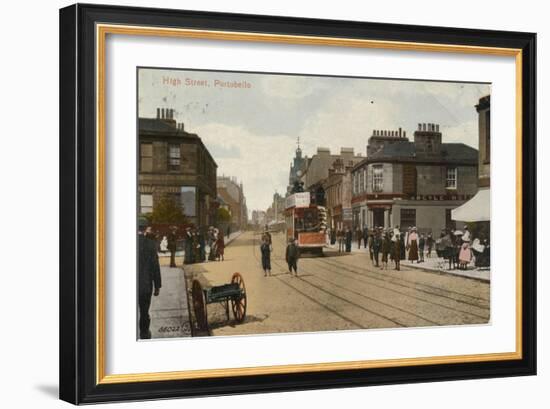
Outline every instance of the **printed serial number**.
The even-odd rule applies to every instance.
[[[163,333],[178,332],[182,329],[181,328],[180,326],[164,326],[159,328],[159,333]]]

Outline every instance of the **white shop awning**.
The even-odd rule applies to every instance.
[[[490,189],[478,190],[478,193],[471,199],[459,207],[451,211],[451,217],[453,220],[465,222],[473,222],[490,221]]]

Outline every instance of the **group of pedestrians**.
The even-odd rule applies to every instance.
[[[368,249],[370,259],[374,266],[379,267],[382,269],[388,269],[388,264],[389,260],[394,261],[394,270],[400,270],[400,261],[405,258],[405,246],[404,237],[401,233],[398,228],[384,231],[383,227],[377,227],[368,232],[367,243],[366,245]],[[382,257],[380,261],[380,253]]]
[[[357,231],[358,243],[358,248],[361,248],[361,239],[366,248],[368,248],[370,258],[374,266],[387,270],[389,261],[393,261],[395,270],[400,270],[400,261],[405,259],[411,262],[421,263],[425,261],[425,256],[431,257],[434,241],[431,234],[427,234],[419,233],[416,227],[412,226],[405,231],[401,231],[397,224],[394,228],[386,229],[380,227],[376,227],[372,229],[365,228]]]
[[[223,261],[224,257],[225,241],[223,233],[220,229],[211,226],[207,230],[193,227],[186,227],[183,236],[184,260],[184,264],[190,264],[207,261]],[[177,267],[175,259],[177,248],[178,235],[176,226],[172,226],[169,233],[161,239],[159,246],[160,253],[170,252],[170,267]]]
[[[260,248],[262,268],[264,272],[264,277],[271,276],[271,254],[273,250],[271,234],[266,226],[265,230],[262,234]],[[298,260],[300,257],[300,252],[299,247],[295,238],[289,238],[285,251],[285,259],[288,267],[288,271],[291,277],[298,276]]]
[[[352,230],[348,227],[342,229],[334,229],[329,233],[330,241],[331,245],[338,243],[338,252],[351,252],[352,248],[352,244],[353,236]]]
[[[488,240],[483,237],[473,237],[467,226],[465,226],[463,231],[454,229],[446,230],[442,230],[440,237],[436,242],[436,251],[438,256],[443,258],[448,261],[450,270],[456,268],[465,270],[474,258],[476,267],[490,267],[490,248]]]
[[[207,246],[208,248],[208,261],[223,261],[224,257],[225,241],[223,231],[217,228],[211,226],[205,231],[201,229],[187,227],[183,236],[184,246],[184,264],[191,264],[199,262],[205,262],[207,259]]]

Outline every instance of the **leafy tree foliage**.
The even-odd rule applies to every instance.
[[[231,216],[228,210],[220,207],[217,211],[217,221],[220,222],[228,222],[231,220]]]
[[[177,200],[175,196],[167,195],[161,198],[154,206],[153,211],[150,215],[150,219],[152,223],[158,224],[163,223],[167,223],[182,224],[187,222],[187,219],[184,213],[183,205]]]

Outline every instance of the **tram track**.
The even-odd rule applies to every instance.
[[[369,286],[374,286],[381,289],[395,293],[413,300],[417,301],[456,313],[460,316],[467,316],[474,317],[471,323],[477,323],[481,320],[486,321],[489,319],[489,308],[479,303],[471,302],[450,295],[455,295],[473,300],[485,301],[485,299],[431,285],[414,282],[410,280],[402,280],[413,285],[407,285],[395,281],[400,279],[393,277],[389,279],[382,274],[377,272],[365,273],[371,270],[365,270],[359,273],[346,263],[337,264],[324,258],[323,259],[311,258],[310,261],[316,264],[329,273],[337,273],[342,274],[342,270],[348,271],[358,277],[353,277],[348,274],[344,274],[348,280],[355,280]],[[355,290],[326,279],[317,274],[313,273],[310,268],[304,268],[302,263],[300,270],[310,276],[315,278],[341,290],[381,304],[408,314],[429,323],[436,325],[446,325],[446,323],[435,321],[428,317],[422,315],[416,314],[393,305],[389,305],[379,300],[375,299]],[[399,291],[388,286],[400,286],[412,291],[418,291],[437,298],[480,310],[479,312],[455,307],[457,306],[446,305],[439,302]],[[377,280],[381,282],[387,283],[387,285],[378,285],[369,280]],[[332,270],[329,266],[339,269],[338,271]],[[302,279],[312,285],[308,280]],[[425,288],[418,288],[419,285]],[[487,310],[487,314],[482,313]]]
[[[467,298],[485,303],[490,303],[489,299],[481,297],[471,296],[473,295],[463,293],[432,285],[416,281],[408,280],[403,277],[390,276],[389,278],[412,284],[419,290],[429,293],[429,294],[438,295],[427,290],[422,290],[417,288],[419,286],[427,288],[433,290],[437,291],[441,291],[456,295],[462,297]],[[381,277],[388,278],[388,276],[380,272],[369,270],[371,273]],[[356,266],[350,265],[346,263],[341,263],[345,266],[351,268],[357,268]],[[390,272],[397,273],[396,271],[392,270],[384,270]]]
[[[428,295],[445,299],[458,303],[466,305],[486,311],[490,311],[490,307],[478,303],[467,301],[447,295],[428,290],[417,287],[426,285],[408,280],[404,280],[399,277],[391,276],[365,269],[358,271],[358,268],[345,263],[336,264],[324,259],[323,263],[358,276],[387,283],[391,285],[397,286],[420,292]],[[437,291],[458,294],[465,297],[465,294],[454,292],[441,287],[429,286]],[[370,284],[370,281],[360,280],[361,281]],[[414,285],[403,284],[402,282],[410,283]],[[396,291],[386,287],[380,287],[390,290]]]
[[[330,273],[334,273],[344,275],[349,279],[358,281],[366,285],[378,288],[382,290],[388,291],[410,299],[441,308],[463,315],[465,314],[477,318],[474,320],[469,320],[476,324],[479,320],[487,320],[488,316],[481,315],[474,312],[456,308],[430,300],[390,288],[386,286],[381,286],[365,280],[360,280],[354,277],[351,277],[346,274],[342,274],[341,270],[333,270],[321,265],[321,268]],[[407,312],[410,314],[415,315],[426,321],[432,321],[431,319],[424,316]],[[316,275],[314,276],[318,278],[329,282],[338,287],[339,285]],[[357,291],[340,286],[347,291],[351,292],[355,292]],[[437,322],[436,325],[448,325],[444,322]],[[397,309],[399,308],[394,306],[392,307]],[[340,266],[337,267],[340,269]]]
[[[278,281],[299,294],[313,303],[319,306],[329,312],[335,315],[344,321],[354,326],[358,329],[363,329],[365,326],[343,315],[336,310],[326,305],[321,303],[317,300],[306,293],[302,291],[278,277],[274,277],[278,279]],[[256,237],[254,234],[253,239],[253,254],[259,265],[261,265],[261,257],[258,255],[257,250]],[[275,257],[271,257],[271,261],[280,268],[282,266],[277,262]],[[284,272],[284,267],[282,269]]]
[[[357,308],[377,317],[383,319],[392,323],[399,327],[408,327],[405,323],[401,322],[394,318],[389,317],[385,315],[367,308],[351,301],[333,292],[329,291],[306,280],[302,277],[298,276],[297,281],[304,283],[328,296],[346,303],[355,308]],[[305,295],[305,293],[290,283],[277,276],[275,278],[300,294]],[[333,313],[337,311],[320,303],[309,296],[306,297],[311,300],[312,300],[323,307],[332,311]],[[272,260],[272,262],[284,271],[285,270],[285,266],[278,262],[279,261]],[[366,328],[365,325],[357,324],[361,328]],[[337,312],[338,317],[342,317],[343,316]],[[351,320],[346,318],[347,322]]]
[[[300,278],[300,281],[322,292],[330,297],[337,299],[363,311],[392,323],[399,327],[406,327],[407,325],[392,318],[371,310],[360,305],[352,302],[334,293],[312,284]],[[280,277],[276,276],[275,278],[280,282],[314,303],[320,306],[326,310],[334,314],[345,321],[354,325],[359,329],[365,329],[366,326],[355,321],[343,315],[336,310],[320,302],[303,291]],[[283,260],[278,257],[272,257],[270,261],[283,271],[286,271],[286,266],[278,260]],[[261,260],[257,252],[256,245],[256,238],[254,235],[254,246],[253,255],[260,264]],[[274,250],[272,255],[275,255]]]
[[[340,300],[356,308],[358,308],[378,317],[391,322],[400,327],[408,327],[411,326],[399,320],[369,309],[352,301],[311,282],[310,280],[306,279],[304,275],[296,277],[302,282],[317,290],[322,292],[329,296]],[[341,290],[349,292],[369,301],[376,303],[385,307],[414,317],[423,321],[429,325],[442,325],[442,324],[411,312],[389,304],[350,289],[331,282],[328,280],[324,280],[332,286]],[[286,266],[277,260],[281,257],[272,257],[272,263],[282,270],[286,271]],[[301,266],[299,271],[304,271],[311,276],[323,281],[323,279],[315,274]],[[283,280],[279,277],[276,277],[282,282],[288,286],[292,287],[295,291],[299,291],[296,287]],[[259,261],[256,251],[254,251],[255,258]],[[275,256],[275,251],[273,251],[273,255]],[[365,328],[364,324],[361,328]]]
[[[345,276],[347,280],[358,282],[365,286],[371,286],[439,309],[443,309],[450,312],[454,318],[469,323],[477,323],[489,320],[489,314],[484,314],[483,310],[489,312],[489,308],[473,300],[484,302],[485,299],[427,284],[419,283],[409,280],[402,280],[396,277],[388,277],[383,274],[351,266],[347,263],[337,263],[326,258],[303,258],[316,266],[304,266],[304,262],[300,263],[298,279],[294,285],[282,277],[274,276],[283,284],[330,312],[360,328],[369,328],[344,316],[335,309],[318,302],[315,298],[306,293],[307,289],[295,284],[300,283],[312,290],[317,291],[327,296],[373,315],[388,322],[400,327],[449,325],[449,320],[441,320],[416,313],[374,297],[369,293],[360,291],[347,285],[335,282],[326,277],[326,274],[337,274]],[[283,256],[279,251],[283,251],[286,244],[284,236],[274,235],[273,240],[282,245],[274,247],[272,253],[271,262],[278,270],[287,271],[287,267]],[[396,312],[397,314],[386,314],[367,308],[361,303],[352,301],[346,293],[366,301],[371,304],[375,303],[385,309]],[[432,300],[404,292],[392,287],[400,287],[407,290],[419,292],[439,299]],[[443,300],[473,308],[481,311],[470,311],[453,306],[442,304]],[[260,265],[261,259],[257,248],[257,237],[254,237],[253,255]],[[426,324],[409,324],[406,317],[414,318]]]

